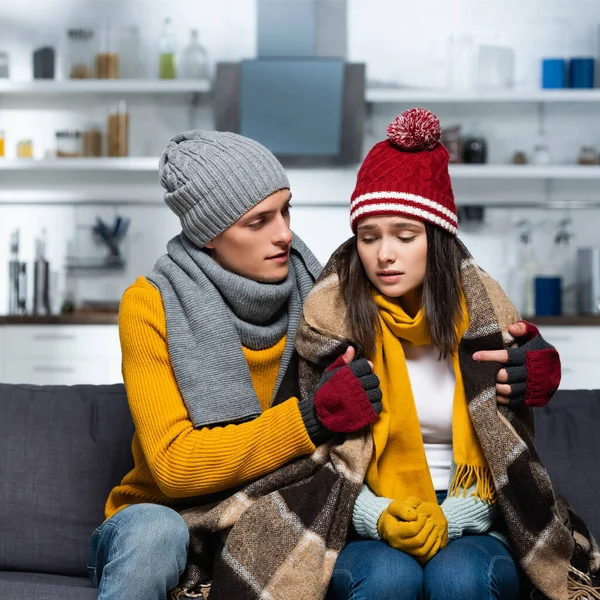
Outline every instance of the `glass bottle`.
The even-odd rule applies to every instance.
[[[0,158],[4,157],[5,155],[5,135],[3,130],[0,130]]]
[[[199,42],[199,34],[197,29],[192,29],[190,33],[190,41],[184,48],[181,55],[181,60],[179,72],[179,76],[183,79],[209,79],[208,53],[204,46]]]
[[[176,39],[171,23],[171,19],[165,18],[163,26],[163,30],[159,42],[159,79],[172,79],[176,78],[176,52],[177,48]]]
[[[142,78],[142,66],[140,56],[140,41],[139,28],[134,26],[125,26],[120,28],[118,39],[119,69],[119,77],[125,79],[135,79]]]

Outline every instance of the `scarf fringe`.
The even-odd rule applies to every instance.
[[[196,592],[183,588],[176,588],[171,591],[170,596],[170,600],[183,600],[187,598],[208,600],[208,594],[210,591],[210,584],[200,586],[200,591]]]
[[[600,588],[594,586],[592,583],[591,577],[582,572],[571,565],[569,569],[568,594],[569,600],[600,600]]]
[[[449,487],[449,491],[448,495],[457,497],[461,495],[466,498],[467,489],[476,484],[475,492],[471,495],[478,499],[492,504],[496,502],[496,490],[491,472],[488,466],[474,466],[466,464],[457,464],[456,469]]]

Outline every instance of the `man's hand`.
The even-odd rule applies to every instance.
[[[358,431],[373,422],[382,410],[382,394],[379,388],[379,378],[372,372],[373,364],[365,358],[355,360],[355,348],[349,347],[344,354],[339,356],[325,371],[315,388],[308,398],[298,404],[306,429],[314,444],[318,445],[328,439],[334,433],[349,433]]]
[[[498,371],[496,382],[497,403],[515,406],[525,405],[539,407],[544,406],[549,402],[559,385],[561,376],[561,369],[559,356],[556,350],[544,340],[535,326],[525,321],[521,321],[510,326],[508,330],[515,338],[522,338],[521,343],[518,347],[506,350],[484,351],[475,352],[472,360],[497,362],[507,366]]]

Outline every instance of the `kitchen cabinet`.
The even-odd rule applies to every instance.
[[[0,348],[2,359],[1,363],[0,380],[5,383],[21,383],[43,385],[107,384],[122,382],[121,369],[121,355],[117,325],[5,325],[0,328],[0,337],[2,341]]]
[[[560,389],[600,389],[600,326],[539,326],[540,332],[547,341],[555,346],[560,355],[562,368],[562,377]]]

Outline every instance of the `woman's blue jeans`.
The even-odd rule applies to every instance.
[[[460,538],[451,542],[423,567],[412,556],[391,547],[384,541],[364,540],[350,541],[342,551],[336,563],[327,598],[335,600],[517,600],[520,592],[520,571],[510,551],[504,543],[491,535],[473,535]]]
[[[137,504],[124,508],[97,528],[92,535],[89,552],[88,569],[93,585],[98,588],[98,600],[166,600],[168,590],[175,588],[186,565],[189,537],[188,529],[183,519],[176,511],[164,506],[153,504]]]

